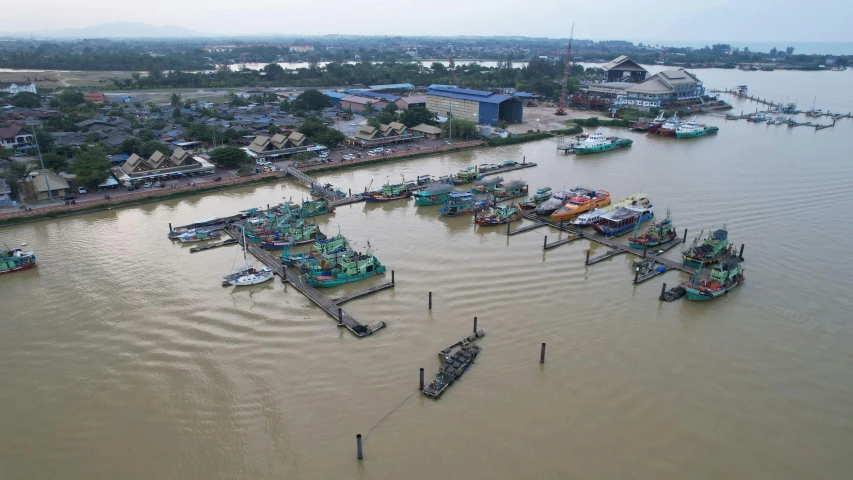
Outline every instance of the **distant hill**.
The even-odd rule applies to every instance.
[[[139,22],[111,22],[80,28],[7,33],[10,36],[28,36],[56,38],[148,38],[155,37],[159,38],[194,37],[205,36],[202,34],[179,26],[154,26]]]

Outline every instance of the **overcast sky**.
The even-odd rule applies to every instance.
[[[240,2],[220,0],[150,0],[129,3],[112,0],[87,0],[81,3],[62,0],[42,0],[36,4],[19,1],[3,2],[3,17],[16,20],[0,22],[0,32],[27,32],[84,27],[106,22],[133,21],[157,25],[178,25],[201,33],[242,35],[261,34],[465,35],[504,35],[568,37],[571,24],[575,22],[575,36],[579,38],[670,41],[852,41],[853,30],[849,27],[853,12],[853,0],[703,0],[699,1],[609,0],[585,1],[569,0],[328,0],[257,2]]]

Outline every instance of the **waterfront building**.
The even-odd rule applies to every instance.
[[[645,80],[648,73],[646,69],[628,57],[629,56],[622,55],[607,63],[600,67],[605,71],[607,78],[607,82],[622,82],[639,83]]]
[[[422,135],[425,139],[437,139],[442,137],[442,130],[438,127],[425,124],[423,123],[410,128],[409,130],[416,134]]]
[[[341,108],[346,109],[350,109],[356,112],[362,112],[368,103],[372,104],[377,111],[382,109],[389,103],[380,99],[352,95],[346,97],[341,99],[340,102]]]
[[[37,201],[49,200],[52,192],[53,199],[57,201],[63,196],[71,192],[69,185],[63,177],[45,169],[44,174],[40,171],[35,171],[30,173],[30,178],[29,182],[36,197]],[[48,191],[48,183],[50,191]]]
[[[215,166],[200,156],[193,156],[178,146],[169,157],[158,151],[154,152],[147,160],[135,154],[131,155],[121,166],[111,168],[111,172],[121,183],[128,184],[133,182],[172,178],[190,173],[214,173]],[[54,179],[50,178],[51,187]]]
[[[503,120],[511,123],[522,123],[523,110],[522,101],[509,95],[498,94],[491,92],[466,89],[451,85],[431,85],[426,94],[426,105],[427,109],[439,115],[496,126]]]
[[[694,75],[688,72],[683,68],[676,68],[659,72],[641,83],[626,89],[625,96],[620,99],[629,106],[644,108],[660,107],[675,103],[693,101],[697,100],[705,94],[703,83]]]

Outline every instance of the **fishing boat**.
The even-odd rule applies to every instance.
[[[659,134],[667,136],[675,136],[677,128],[681,125],[681,121],[675,113],[674,115],[667,120],[658,130]]]
[[[448,351],[443,351],[441,355],[441,363],[439,371],[431,382],[422,388],[422,393],[433,398],[437,398],[441,396],[451,384],[460,378],[474,362],[477,356],[481,351],[480,347],[469,343],[478,338],[483,336],[482,331],[478,331],[469,338],[457,351],[452,354]]]
[[[621,207],[613,211],[602,215],[598,221],[592,225],[595,230],[600,233],[609,237],[619,235],[633,228],[640,223],[653,218],[653,205],[646,206],[631,206]]]
[[[247,243],[245,235],[245,229],[243,229],[243,251],[245,263],[245,267],[239,271],[225,277],[228,284],[235,286],[246,286],[259,284],[271,280],[274,275],[273,269],[266,267],[259,269],[255,269],[249,262],[247,252]]]
[[[732,246],[728,241],[728,234],[726,224],[723,227],[710,233],[700,246],[698,243],[701,236],[694,239],[690,247],[682,253],[683,262],[687,265],[697,267],[714,263],[730,255],[732,250]]]
[[[667,214],[665,219],[650,226],[645,233],[639,234],[639,223],[636,224],[634,234],[628,238],[629,245],[634,248],[643,249],[660,245],[667,243],[677,238],[677,234],[672,224],[670,210],[667,208]]]
[[[462,170],[461,170],[450,178],[451,183],[455,185],[460,185],[470,183],[483,177],[476,166],[469,166]]]
[[[535,207],[548,200],[553,196],[551,187],[542,187],[544,188],[537,189],[536,193],[531,200],[527,200],[519,202],[519,207],[523,210],[530,210],[535,209]]]
[[[574,225],[582,227],[591,225],[597,221],[601,215],[614,210],[618,208],[631,205],[636,205],[645,206],[649,205],[649,200],[647,195],[643,193],[638,193],[621,200],[608,206],[599,207],[578,216],[570,222]]]
[[[494,213],[489,215],[482,214],[477,216],[475,219],[475,223],[479,225],[495,225],[504,224],[519,220],[522,218],[521,210],[516,204],[512,204],[508,205],[501,205],[496,207]]]
[[[351,249],[349,242],[339,231],[337,235],[329,238],[317,239],[311,249],[307,252],[290,253],[286,246],[283,252],[279,257],[283,265],[299,267],[303,263],[311,260],[315,260],[326,254],[337,253]]]
[[[465,215],[481,211],[492,204],[487,198],[482,199],[474,197],[470,192],[451,192],[443,207],[437,209],[441,214],[447,216],[454,216]]]
[[[8,247],[4,250],[0,250],[0,274],[10,273],[25,270],[36,266],[37,264],[36,257],[33,251],[25,252],[20,249],[9,249]]]
[[[741,267],[740,260],[736,254],[731,254],[724,258],[711,269],[709,274],[703,275],[703,268],[700,266],[693,278],[684,284],[688,300],[704,301],[711,300],[731,291],[740,285],[745,281],[743,268]]]
[[[658,132],[660,128],[666,121],[666,117],[661,113],[654,119],[649,122],[647,128],[648,132],[653,134]]]
[[[414,197],[416,205],[421,206],[440,205],[445,203],[449,199],[450,194],[454,192],[452,184],[434,184],[414,193]]]
[[[277,231],[270,237],[262,237],[260,240],[260,246],[265,249],[281,249],[287,247],[310,244],[319,239],[321,240],[326,237],[319,231],[319,227],[315,224],[307,224],[301,221],[282,232]]]
[[[325,288],[334,287],[347,283],[363,280],[384,272],[386,268],[372,253],[369,247],[365,254],[357,254],[350,257],[340,258],[338,264],[330,269],[321,271],[313,270],[309,273],[304,274],[303,277],[308,284],[315,287]]]
[[[475,186],[470,189],[471,193],[478,193],[483,194],[490,193],[494,191],[498,188],[502,186],[503,178],[499,176],[494,177],[482,178],[475,181]]]
[[[334,211],[335,207],[330,205],[328,200],[325,198],[320,198],[316,200],[303,201],[301,205],[297,210],[302,218],[309,218],[330,213]]]
[[[182,234],[177,237],[181,242],[188,243],[205,241],[221,237],[221,232],[215,230],[205,229],[196,229],[196,230]]]
[[[574,189],[562,190],[552,194],[552,197],[538,205],[534,209],[534,213],[538,215],[549,215],[567,203],[571,197],[573,197],[580,189],[579,187]]]
[[[528,193],[528,187],[525,181],[521,180],[517,180],[508,182],[493,190],[492,195],[497,198],[510,198],[525,195]]]
[[[399,184],[384,184],[381,191],[369,192],[365,192],[363,196],[364,200],[369,203],[374,203],[391,201],[410,197],[412,193],[408,184],[406,183]]]
[[[598,190],[576,189],[576,195],[570,198],[566,204],[552,213],[551,220],[556,222],[563,221],[570,221],[581,214],[599,207],[609,206],[611,202],[609,192]]]
[[[702,136],[712,133],[717,133],[720,128],[713,126],[708,126],[700,124],[696,124],[695,117],[692,120],[685,122],[676,129],[676,138],[688,138]]]
[[[598,153],[630,146],[634,142],[629,139],[624,139],[616,137],[604,137],[601,131],[601,126],[592,134],[590,134],[588,138],[577,143],[574,147],[575,154],[583,154]]]

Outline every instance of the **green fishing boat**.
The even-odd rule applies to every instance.
[[[36,257],[33,251],[25,252],[20,249],[7,249],[3,250],[0,250],[0,274],[9,273],[28,269],[37,266]]]
[[[320,288],[326,288],[339,286],[344,284],[363,280],[384,272],[386,268],[372,253],[369,248],[365,254],[357,254],[351,257],[338,259],[338,264],[327,270],[313,270],[309,273],[304,274],[303,278],[309,285]]]
[[[522,218],[521,210],[516,204],[512,204],[508,205],[501,205],[496,207],[493,214],[489,215],[484,214],[478,215],[475,219],[475,223],[479,225],[495,225],[504,224],[519,220]]]
[[[537,190],[536,193],[531,200],[525,200],[519,202],[519,207],[523,210],[532,210],[538,205],[548,200],[552,197],[552,191],[551,187],[544,187]]]
[[[420,206],[443,205],[448,199],[451,193],[454,191],[452,185],[448,184],[437,184],[426,187],[422,190],[415,192],[414,196],[416,205]]]
[[[283,265],[300,267],[303,263],[321,258],[323,255],[351,250],[348,239],[340,233],[332,237],[323,239],[317,239],[314,244],[308,252],[290,253],[286,246],[283,252],[279,257]]]
[[[697,124],[695,118],[692,120],[684,123],[676,128],[676,138],[689,138],[703,136],[709,134],[716,133],[719,131],[719,127]]]
[[[306,218],[327,214],[334,211],[335,207],[330,205],[328,200],[325,198],[320,198],[316,200],[303,201],[299,210],[301,217]]]
[[[731,255],[732,247],[728,240],[728,233],[725,224],[722,228],[709,233],[701,245],[698,243],[701,236],[694,239],[690,247],[682,253],[683,261],[686,265],[697,267],[714,263],[726,257]]]
[[[703,275],[701,266],[694,276],[691,280],[683,284],[688,300],[704,301],[711,300],[720,296],[734,289],[743,283],[745,279],[743,274],[743,270],[740,264],[740,260],[736,254],[731,254],[723,259],[711,270],[709,275]]]
[[[460,185],[473,182],[478,179],[483,178],[476,166],[470,166],[458,172],[458,173],[451,177],[450,181],[455,185]]]
[[[514,180],[506,183],[492,192],[492,195],[497,198],[510,198],[528,194],[528,187],[525,181],[521,180]]]
[[[604,137],[600,128],[587,138],[574,145],[574,152],[577,154],[583,154],[598,153],[617,149],[632,146],[633,140],[614,137]]]
[[[481,194],[490,193],[502,186],[503,178],[499,176],[495,177],[489,177],[480,179],[475,181],[475,186],[470,189],[471,193],[477,194]]]

